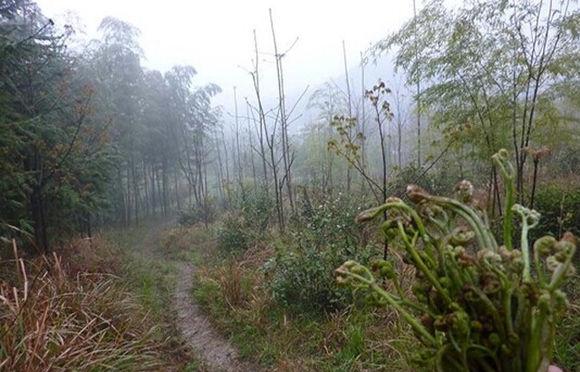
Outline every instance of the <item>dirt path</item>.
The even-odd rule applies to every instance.
[[[202,361],[209,371],[233,371],[238,372],[255,371],[259,369],[239,360],[238,352],[224,337],[214,330],[209,321],[192,296],[193,289],[194,265],[183,261],[171,261],[175,269],[176,275],[175,292],[173,296],[173,308],[177,314],[176,321],[176,327],[179,331],[183,339],[194,352],[196,357]],[[167,261],[167,257],[160,257],[160,240],[163,232],[172,226],[174,221],[154,224],[145,234],[140,248],[141,254],[149,259],[163,259]]]
[[[242,372],[259,370],[254,366],[241,362],[237,351],[224,337],[214,330],[209,321],[195,300],[192,295],[194,282],[194,267],[192,263],[181,261],[168,261],[175,267],[176,275],[176,282],[172,305],[176,313],[176,326],[188,346],[192,348],[197,358],[201,359],[209,371],[229,371]],[[173,221],[153,224],[144,235],[140,249],[142,255],[148,259],[157,259],[168,260],[160,255],[160,240],[163,232],[171,227]]]
[[[211,370],[238,371],[254,371],[258,369],[241,362],[236,349],[225,339],[214,330],[199,306],[192,297],[194,267],[191,263],[180,262],[176,265],[178,270],[178,276],[174,298],[174,301],[177,313],[177,325],[187,343],[204,361]]]

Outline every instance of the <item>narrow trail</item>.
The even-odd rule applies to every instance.
[[[238,371],[254,371],[258,369],[240,361],[237,350],[224,338],[214,330],[209,321],[191,295],[193,287],[193,278],[195,267],[190,263],[180,262],[176,264],[178,271],[178,275],[174,299],[174,303],[177,313],[177,324],[182,336],[190,347],[201,357],[211,370]]]
[[[162,223],[154,224],[147,232],[143,238],[140,249],[142,256],[151,259],[158,259],[165,260],[175,266],[176,282],[173,297],[173,309],[176,313],[176,326],[185,342],[194,352],[196,357],[200,359],[209,371],[231,371],[235,372],[258,371],[258,367],[240,361],[237,349],[226,339],[215,330],[193,297],[194,278],[195,268],[193,264],[185,261],[169,260],[161,255],[159,247],[162,233],[173,225],[173,220]]]

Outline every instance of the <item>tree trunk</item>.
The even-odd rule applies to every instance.
[[[343,39],[342,44],[343,54],[344,70],[347,90],[348,108],[348,116],[350,120],[352,117],[352,105],[351,100],[350,81],[348,71],[345,42]],[[351,165],[347,163],[347,192],[350,192],[351,188]],[[350,126],[348,128],[348,134],[349,138],[352,138],[352,130]]]
[[[30,203],[32,219],[34,226],[34,232],[35,242],[38,248],[40,248],[46,255],[50,252],[45,215],[43,192],[41,187],[38,185],[33,188],[30,199]]]
[[[279,54],[276,39],[272,13],[272,9],[269,9],[270,22],[272,34],[276,64],[278,87],[279,109],[279,116],[281,125],[282,155],[285,174],[284,177],[290,205],[293,211],[294,207],[292,185],[291,166],[289,158],[290,154],[289,147],[286,110],[285,107],[285,95],[283,71],[282,61],[283,55]]]

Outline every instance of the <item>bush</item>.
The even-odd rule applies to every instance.
[[[354,254],[358,245],[365,241],[364,237],[365,233],[364,227],[354,223],[354,219],[361,210],[361,200],[349,197],[345,194],[339,193],[335,196],[323,194],[315,194],[311,197],[305,192],[303,198],[297,203],[298,207],[290,221],[289,233],[293,241],[303,247],[311,246],[321,249],[333,249],[344,250],[348,253]]]
[[[225,216],[217,230],[217,246],[220,251],[228,255],[237,254],[244,252],[249,247],[250,241],[243,218],[238,214],[234,214],[230,213]]]
[[[306,312],[323,313],[342,308],[353,300],[350,291],[336,286],[333,273],[335,268],[346,259],[354,259],[353,255],[337,254],[330,250],[321,250],[311,247],[285,252],[281,252],[267,264],[266,268],[269,273],[268,284],[274,300],[283,306],[299,312]],[[364,262],[369,260],[365,257],[358,256],[358,259]]]
[[[580,185],[570,184],[564,180],[545,185],[539,188],[536,195],[535,207],[542,216],[537,231],[544,233],[548,233],[554,236],[559,236],[566,231],[572,231],[576,236],[580,235]]]
[[[335,197],[317,196],[315,202],[305,196],[291,222],[290,231],[290,241],[285,244],[286,248],[278,251],[277,255],[268,262],[266,268],[269,275],[268,285],[275,300],[282,305],[297,311],[316,312],[326,312],[341,308],[353,300],[350,292],[337,287],[334,281],[333,272],[336,266],[348,259],[356,259],[367,262],[372,250],[365,247],[359,247],[362,231],[354,222],[354,217],[358,210],[352,206],[356,203],[341,194]]]
[[[239,211],[243,219],[246,224],[246,228],[250,230],[258,236],[262,236],[269,226],[275,206],[274,201],[268,193],[262,188],[255,188],[251,190],[243,190],[236,196],[235,205]]]

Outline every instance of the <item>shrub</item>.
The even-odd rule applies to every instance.
[[[256,188],[252,190],[244,192],[241,199],[239,201],[239,208],[244,218],[253,229],[257,231],[265,231],[270,223],[275,204],[271,196],[262,188]]]
[[[221,252],[229,255],[243,253],[249,246],[250,240],[246,230],[246,226],[242,217],[238,214],[233,214],[231,213],[224,216],[217,230],[217,247]]]
[[[354,256],[337,255],[328,250],[320,250],[310,247],[287,252],[281,252],[268,263],[266,267],[269,277],[268,284],[274,300],[282,305],[298,312],[311,312],[318,313],[332,311],[343,307],[352,301],[351,292],[336,286],[333,273],[334,269],[347,258],[355,259]]]
[[[249,190],[244,189],[234,196],[234,203],[235,211],[226,214],[223,218],[220,225],[217,230],[217,244],[218,248],[221,252],[229,255],[242,253],[249,247],[251,242],[261,239],[268,228],[274,204],[272,199],[264,191],[259,189]]]
[[[361,239],[361,228],[352,222],[357,209],[348,207],[355,203],[340,193],[337,197],[320,196],[313,203],[309,198],[305,197],[293,218],[289,234],[291,240],[285,244],[286,248],[278,251],[275,257],[268,262],[266,268],[269,275],[268,285],[275,300],[282,305],[297,311],[316,312],[327,312],[343,307],[352,300],[351,293],[335,285],[333,273],[336,266],[348,259],[357,259],[367,262],[372,250],[365,247],[357,247]]]
[[[349,197],[339,192],[336,196],[323,194],[314,194],[312,198],[305,192],[303,197],[298,204],[298,208],[292,217],[289,229],[289,233],[293,241],[303,247],[311,246],[320,249],[346,250],[345,254],[354,254],[358,245],[360,245],[365,232],[363,228],[353,222],[358,212],[363,211],[360,207],[361,200]]]
[[[412,185],[407,188],[407,195],[414,205],[410,205],[397,198],[389,198],[384,205],[360,214],[359,221],[370,220],[388,211],[389,219],[381,226],[385,237],[402,250],[406,260],[416,268],[413,296],[398,290],[394,293],[384,289],[377,277],[395,284],[395,288],[400,288],[398,274],[390,261],[377,261],[373,266],[374,273],[366,267],[354,261],[346,261],[337,271],[337,282],[359,288],[367,288],[373,301],[394,307],[412,328],[421,345],[416,356],[417,363],[442,370],[473,371],[546,371],[553,357],[556,325],[566,311],[567,299],[562,289],[567,279],[574,275],[572,261],[576,246],[576,238],[567,232],[561,240],[546,236],[536,240],[531,251],[527,232],[537,226],[540,215],[536,212],[514,203],[514,169],[508,161],[508,151],[502,150],[492,158],[500,170],[506,189],[505,212],[503,222],[503,245],[499,245],[483,217],[470,204],[473,188],[466,180],[461,182],[459,200],[431,195],[419,187]],[[513,214],[521,218],[519,249],[513,247]]]
[[[558,182],[550,183],[539,188],[536,197],[535,208],[541,213],[542,217],[539,223],[537,230],[557,236],[561,235],[565,231],[572,231],[576,236],[580,235],[580,186],[576,184],[567,184],[564,179]]]

